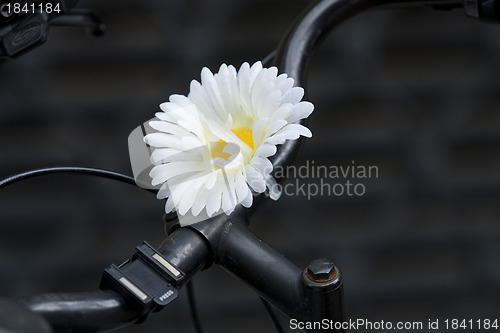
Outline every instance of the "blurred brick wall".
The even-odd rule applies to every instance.
[[[397,321],[404,320],[494,318],[500,309],[500,269],[497,263],[500,249],[500,65],[500,27],[465,19],[460,11],[436,12],[425,10],[378,11],[364,14],[341,26],[319,48],[310,67],[308,97],[317,106],[309,124],[315,136],[307,142],[298,165],[314,160],[317,165],[378,165],[379,178],[365,180],[366,194],[361,197],[316,196],[310,200],[302,196],[283,197],[277,202],[269,202],[253,221],[252,230],[302,268],[315,257],[331,257],[344,272],[347,317]],[[27,169],[58,165],[90,166],[130,173],[126,138],[132,129],[152,116],[171,93],[187,94],[190,80],[198,77],[203,65],[215,71],[223,61],[238,66],[244,61],[255,62],[273,50],[292,21],[308,1],[110,1],[80,1],[79,7],[95,8],[108,26],[107,35],[96,40],[77,28],[51,28],[49,42],[24,56],[0,66],[0,178]],[[144,239],[156,245],[165,237],[161,220],[163,204],[144,191],[107,180],[61,175],[28,181],[0,191],[0,296],[20,296],[46,292],[96,290],[103,267],[125,260]],[[200,313],[206,332],[273,332],[272,324],[254,293],[217,267],[201,273],[195,280]],[[141,325],[124,328],[122,332],[192,332],[184,291],[179,300]],[[300,180],[308,184],[318,179]]]

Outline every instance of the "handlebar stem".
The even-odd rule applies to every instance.
[[[263,298],[275,306],[291,318],[303,321],[315,321],[328,320],[334,323],[344,321],[343,292],[343,286],[340,272],[335,266],[325,259],[321,259],[310,264],[306,270],[302,270],[292,263],[281,254],[270,247],[247,229],[247,221],[245,211],[243,210],[229,217],[221,215],[209,221],[197,223],[189,227],[203,235],[210,244],[214,257],[214,262],[221,266],[241,280],[253,289]],[[315,279],[305,273],[311,269],[311,265],[321,265],[324,261],[331,266],[332,274],[324,279]],[[334,332],[344,332],[341,328]]]

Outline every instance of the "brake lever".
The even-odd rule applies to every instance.
[[[88,9],[73,9],[72,11],[62,16],[59,16],[50,22],[50,26],[78,27],[80,27],[89,29],[92,34],[97,37],[104,35],[106,28],[105,24],[102,21],[92,10]]]
[[[73,26],[90,27],[94,35],[98,36],[104,33],[104,26],[101,21],[95,14],[88,10],[84,11],[67,13],[77,4],[78,0],[58,0],[56,10],[47,11],[39,10],[50,3],[43,1],[35,1],[29,4],[26,3],[26,8],[20,7],[15,11],[12,3],[5,1],[0,1],[0,59],[13,58],[17,57],[34,48],[42,44],[47,40],[48,31],[49,25],[62,26]]]

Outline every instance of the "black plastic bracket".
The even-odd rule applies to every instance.
[[[104,290],[109,289],[116,291],[135,307],[140,308],[142,313],[146,314],[152,311],[158,311],[171,302],[178,296],[178,292],[177,287],[184,277],[184,273],[167,260],[149,244],[145,243],[137,248],[132,258],[117,266],[113,264],[104,271],[100,285],[100,289]]]

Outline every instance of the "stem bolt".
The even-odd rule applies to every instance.
[[[338,271],[336,267],[332,261],[328,259],[324,258],[320,258],[315,260],[310,263],[306,269],[306,274],[307,278],[313,282],[322,283],[330,281],[334,279],[338,276]]]

